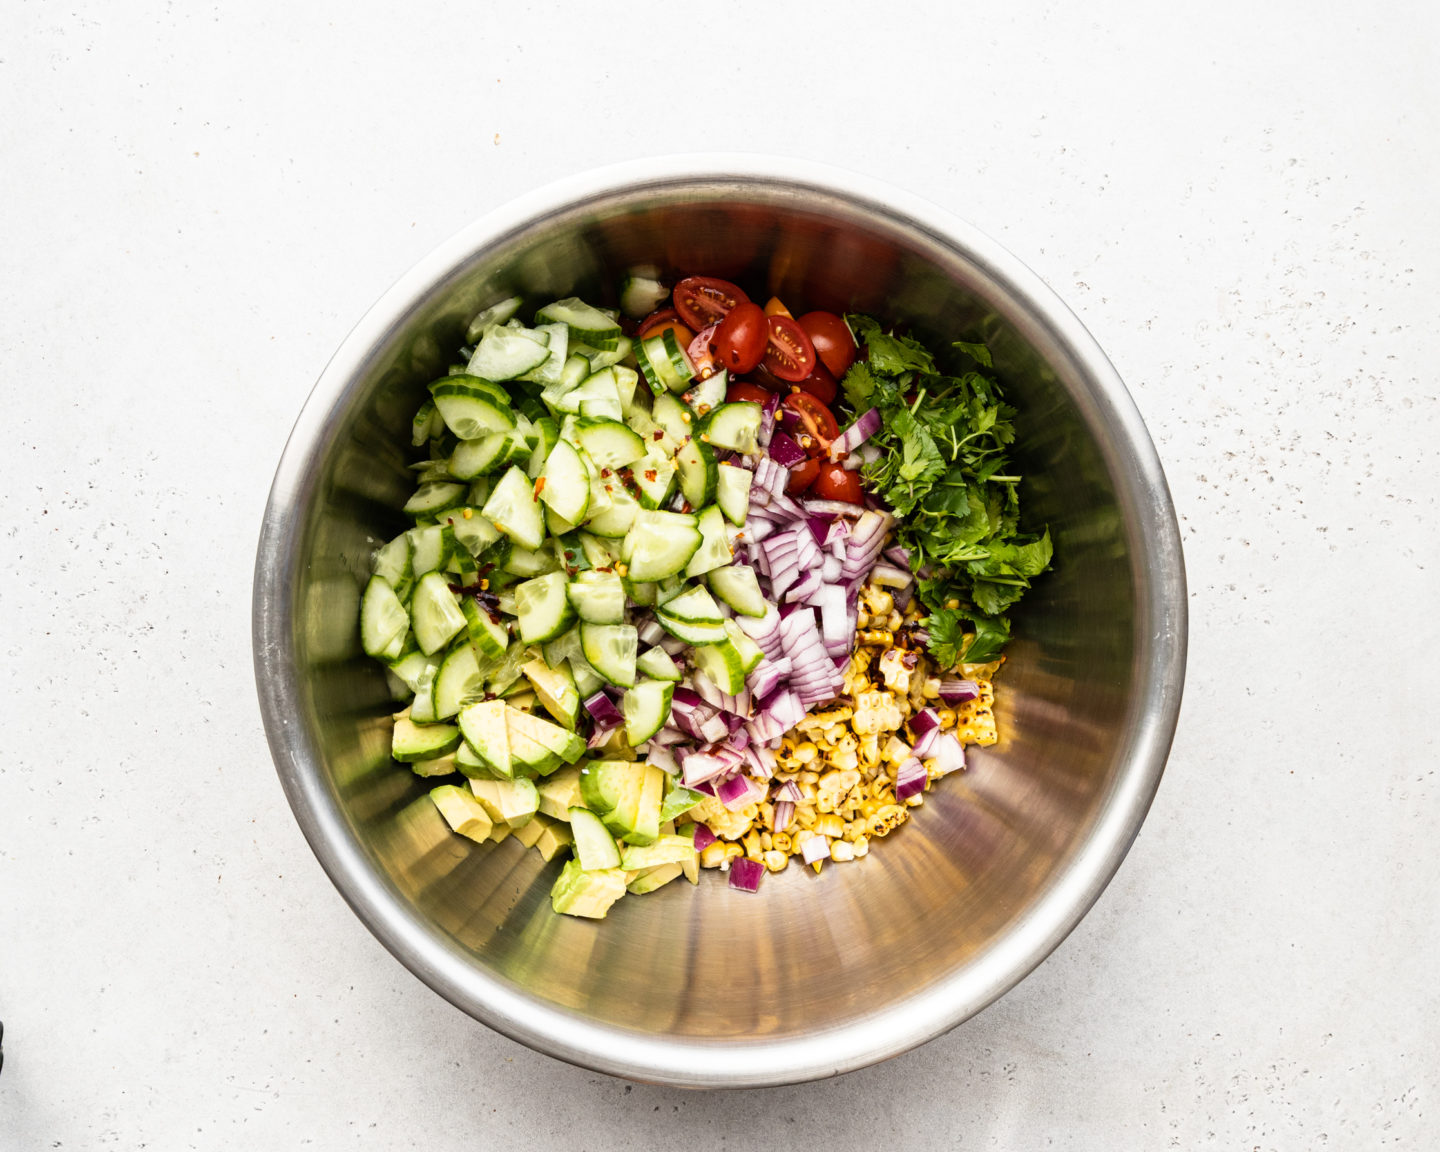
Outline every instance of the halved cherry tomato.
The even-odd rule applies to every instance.
[[[767,318],[768,330],[768,343],[764,358],[765,367],[775,376],[787,382],[797,383],[809,376],[816,362],[814,348],[804,331],[792,318],[772,315]]]
[[[764,313],[758,305],[746,300],[730,310],[716,328],[711,342],[717,361],[732,374],[743,374],[753,371],[759,364],[766,353],[768,338],[768,326]]]
[[[818,358],[837,379],[843,376],[854,361],[858,352],[854,338],[844,320],[833,312],[814,311],[800,316],[797,322],[810,338]]]
[[[764,312],[766,316],[777,315],[789,318],[793,318],[792,314],[779,298],[772,296],[766,304],[764,308]]]
[[[640,321],[636,329],[636,338],[642,338],[648,334],[651,329],[667,321],[678,320],[678,315],[673,308],[665,307],[654,311]]]
[[[858,505],[864,503],[864,491],[859,473],[833,463],[820,464],[813,486],[814,494],[822,499],[839,501]]]
[[[723,319],[725,315],[739,304],[748,302],[749,298],[739,287],[725,280],[707,277],[687,277],[675,286],[672,297],[674,308],[682,321],[697,331]]]
[[[820,470],[820,464],[818,460],[811,459],[791,468],[786,489],[788,495],[797,495],[806,491],[815,483]]]
[[[661,335],[668,330],[673,332],[678,346],[682,349],[687,349],[696,337],[696,333],[692,331],[677,319],[667,319],[656,324],[645,330],[639,338],[647,339]]]
[[[838,393],[838,384],[836,379],[822,361],[817,361],[813,370],[806,379],[793,386],[815,397],[828,406],[834,402]]]
[[[735,381],[729,385],[726,395],[726,402],[754,402],[764,404],[769,401],[773,394],[760,386],[743,381]]]
[[[801,437],[797,440],[810,456],[815,457],[823,456],[829,446],[839,435],[838,425],[829,408],[808,393],[795,391],[782,400],[782,407],[796,414],[800,423]],[[804,443],[807,436],[810,443]]]

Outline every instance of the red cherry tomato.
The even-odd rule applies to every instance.
[[[787,382],[797,383],[809,376],[816,362],[815,352],[810,340],[798,323],[789,317],[772,315],[767,318],[768,332],[768,343],[763,362],[766,368],[776,377]]]
[[[672,297],[674,308],[682,321],[697,331],[720,321],[737,305],[748,302],[748,297],[739,287],[725,280],[707,277],[687,277],[675,286]]]
[[[790,473],[787,483],[786,492],[790,495],[798,495],[808,490],[815,482],[820,470],[820,464],[818,460],[810,459],[790,469]]]
[[[859,505],[864,503],[864,494],[860,474],[856,471],[848,470],[838,464],[826,463],[820,465],[813,486],[814,494],[822,499],[838,501]]]
[[[817,361],[813,371],[807,378],[794,385],[827,405],[833,404],[838,393],[838,384],[836,379],[822,361]]]
[[[859,350],[844,320],[833,312],[815,311],[799,316],[798,323],[810,338],[817,356],[834,377],[841,378],[854,361]]]
[[[766,353],[768,338],[768,326],[762,308],[746,300],[730,310],[718,325],[711,342],[718,363],[732,374],[744,374],[753,371],[759,364]]]
[[[838,424],[829,409],[810,394],[803,392],[794,392],[782,399],[782,406],[796,414],[800,423],[800,445],[813,457],[822,456],[839,434]],[[810,442],[806,444],[802,438],[808,436]]]
[[[667,321],[678,320],[678,315],[673,308],[665,307],[656,310],[640,321],[636,329],[636,338],[642,338],[648,334],[650,330]]]
[[[763,405],[770,400],[773,394],[760,386],[743,381],[736,381],[729,385],[726,395],[726,402],[755,402]]]

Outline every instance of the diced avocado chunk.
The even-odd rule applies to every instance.
[[[537,785],[539,812],[560,821],[569,821],[569,808],[583,806],[581,791],[581,769],[571,766],[556,772]]]
[[[500,699],[466,705],[458,715],[459,728],[466,741],[486,767],[499,776],[508,777],[513,774],[507,723],[507,706]]]
[[[649,845],[627,845],[622,852],[621,867],[631,871],[671,863],[681,863],[695,856],[693,837],[681,834],[660,835]]]
[[[450,724],[417,724],[407,716],[400,716],[395,722],[392,737],[392,757],[396,760],[407,763],[429,760],[442,756],[453,750],[459,744],[460,730]]]
[[[575,763],[585,751],[585,741],[573,733],[538,716],[511,711],[506,719],[511,731],[525,734],[537,743],[555,753],[566,763]]]
[[[582,769],[580,776],[580,791],[585,807],[603,818],[618,806],[624,796],[632,790],[637,794],[643,786],[646,764],[617,760],[589,761]]]
[[[632,824],[619,833],[626,844],[643,845],[653,843],[659,835],[660,813],[668,779],[664,771],[656,766],[646,764],[643,784],[636,807]]]
[[[588,918],[603,919],[612,905],[626,893],[626,873],[619,869],[583,870],[578,859],[571,859],[565,866],[551,890],[552,909],[558,913]]]
[[[639,874],[627,885],[627,891],[632,894],[647,894],[682,875],[682,866],[678,863],[669,863],[640,870]]]
[[[552,669],[543,659],[533,659],[522,665],[521,671],[530,682],[540,702],[552,716],[573,732],[577,721],[580,704],[580,696],[568,667],[563,664],[557,669]]]
[[[486,809],[474,796],[455,785],[441,785],[431,789],[430,798],[453,831],[478,842],[483,842],[492,831],[493,821]]]
[[[548,819],[536,813],[532,818],[521,825],[513,829],[513,834],[516,840],[526,847],[533,847],[543,834],[549,823]]]
[[[584,808],[572,808],[569,813],[571,832],[574,838],[576,854],[584,870],[589,871],[618,868],[620,863],[620,851],[614,839],[595,814]]]
[[[569,823],[565,821],[550,821],[545,826],[535,845],[544,860],[549,861],[573,844],[573,837]]]
[[[502,821],[514,829],[529,822],[538,809],[538,795],[535,785],[529,780],[520,778],[512,780],[492,780],[470,779],[470,787],[475,797],[494,821]]]
[[[694,807],[707,798],[703,793],[676,784],[669,789],[661,806],[660,817],[661,822],[669,821]]]

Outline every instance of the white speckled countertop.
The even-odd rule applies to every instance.
[[[571,18],[534,3],[14,3],[0,12],[0,218],[5,221],[0,296],[1,695],[7,740],[0,762],[0,1149],[673,1148],[1317,1149],[1433,1148],[1439,1125],[1440,784],[1434,774],[1440,543],[1436,530],[1440,257],[1434,202],[1440,183],[1440,9],[1418,0],[1371,10],[1322,0],[1205,4],[737,4],[709,31],[672,5],[635,4]],[[839,1080],[735,1096],[633,1086],[537,1056],[454,1011],[393,961],[340,900],[302,840],[270,766],[252,685],[248,613],[253,549],[270,476],[295,414],[330,352],[373,299],[430,247],[485,210],[546,180],[618,159],[704,147],[786,153],[840,163],[901,184],[967,217],[1022,256],[1071,303],[1118,365],[1157,441],[1182,523],[1192,592],[1189,679],[1175,751],[1149,819],[1119,875],[1081,927],[1028,979],[989,1010],[921,1050]]]

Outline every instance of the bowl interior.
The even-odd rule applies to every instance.
[[[1183,659],[1183,580],[1163,478],[1129,400],[1078,324],[1005,255],[980,237],[938,230],[932,219],[819,183],[719,176],[634,182],[472,230],[400,285],[351,336],[327,372],[288,451],[267,521],[257,586],[262,694],[281,772],[310,840],[349,900],[404,962],[466,1010],[543,1050],[599,1068],[678,1083],[761,1082],[818,1075],[892,1054],[965,1018],[1019,979],[1073,926],[1118,863],[1155,788],[1178,702],[1177,647]],[[570,294],[613,305],[621,273],[639,263],[723,276],[793,307],[867,311],[904,322],[927,341],[986,340],[1020,419],[1016,450],[1028,526],[1050,526],[1057,563],[1022,605],[998,690],[999,746],[971,752],[968,771],[934,788],[907,826],[857,864],[768,876],[758,897],[730,891],[715,872],[619,903],[601,924],[551,914],[547,894],[557,867],[514,842],[478,845],[451,834],[427,798],[427,784],[388,760],[390,699],[382,672],[359,652],[355,613],[373,548],[406,526],[408,423],[428,381],[443,372],[476,309],[512,292],[537,301]]]

